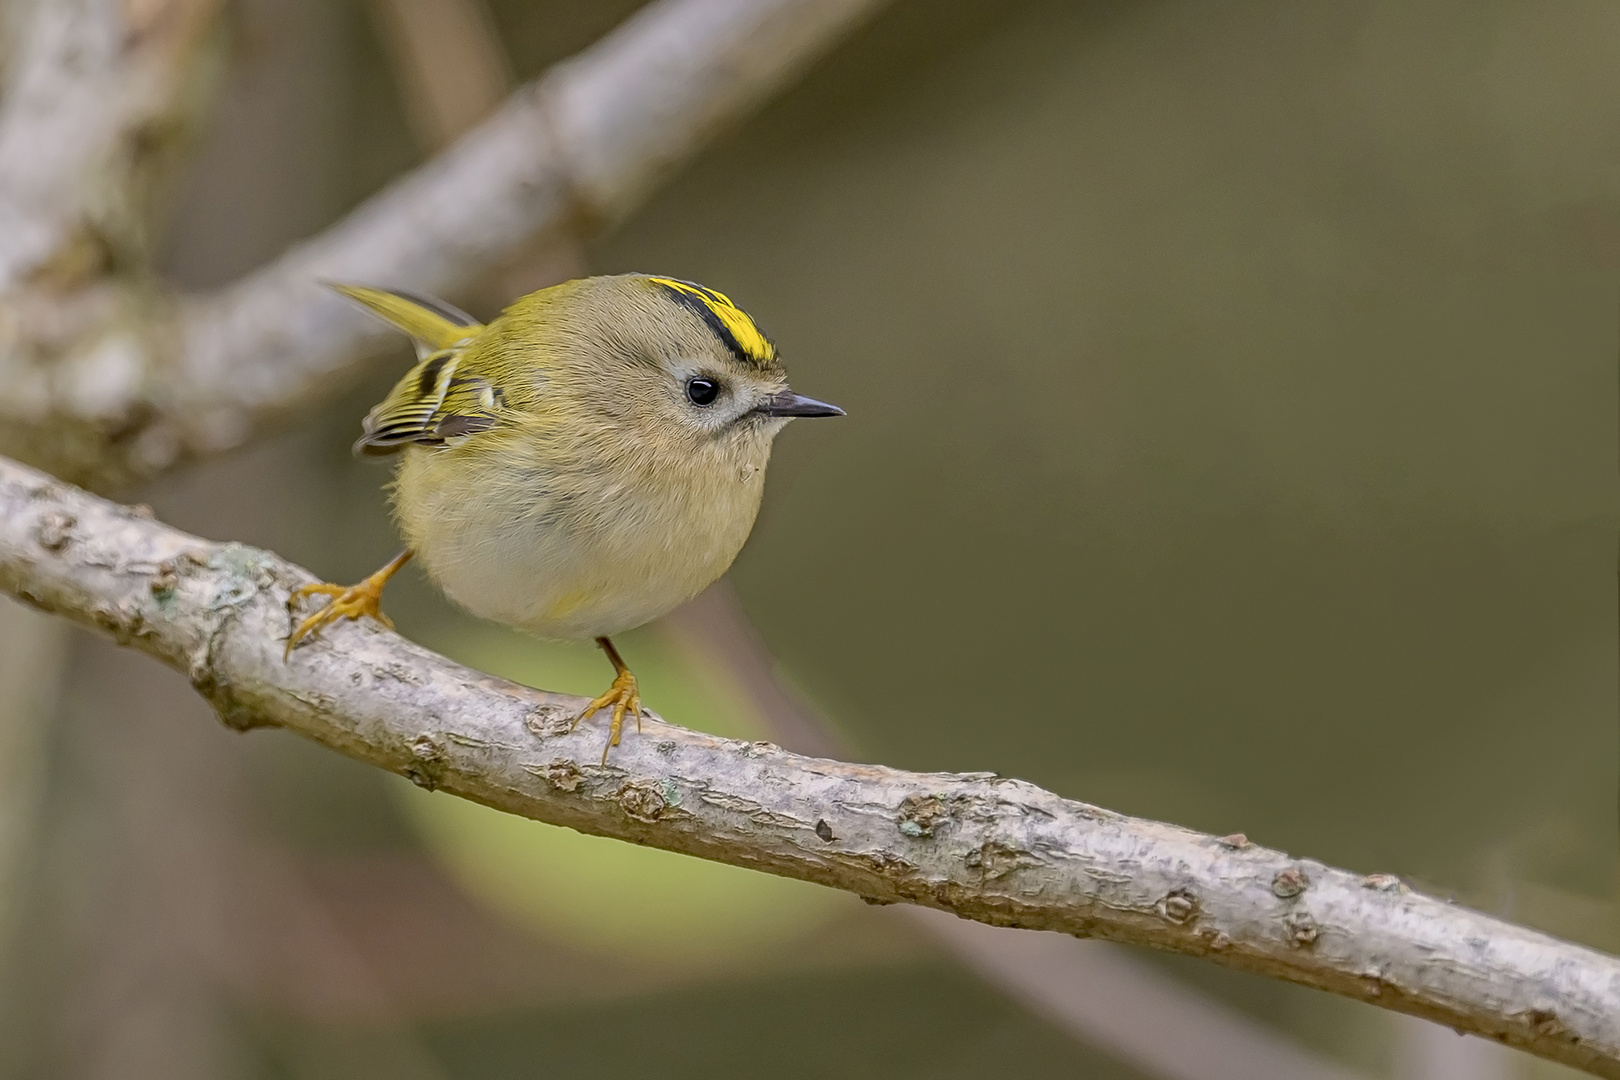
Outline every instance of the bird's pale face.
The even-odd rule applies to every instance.
[[[633,323],[600,339],[612,358],[598,367],[603,411],[615,414],[628,433],[650,449],[688,457],[693,464],[717,460],[728,465],[763,467],[774,436],[794,417],[842,415],[838,408],[794,393],[774,349],[747,317],[710,291],[676,282],[682,289],[657,287],[637,300],[652,307],[658,318]],[[726,323],[713,313],[725,312]]]
[[[774,438],[791,417],[772,414],[772,405],[789,392],[785,375],[780,369],[762,371],[740,363],[716,350],[688,349],[645,358],[639,363],[626,365],[604,389],[618,398],[620,430],[640,447],[643,462],[659,462],[664,470],[683,473],[690,471],[756,475],[764,470]]]
[[[774,347],[754,323],[722,294],[676,279],[629,275],[591,280],[560,330],[549,393],[572,399],[563,410],[599,459],[610,460],[642,484],[669,484],[671,492],[690,492],[743,479],[749,488],[760,483],[774,436],[794,417],[841,415],[841,409],[793,393]]]

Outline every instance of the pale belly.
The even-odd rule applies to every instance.
[[[514,488],[505,498],[485,484],[435,485],[433,452],[413,453],[403,467],[395,505],[403,532],[430,578],[454,601],[476,615],[550,638],[588,638],[613,634],[650,622],[690,599],[725,572],[746,539],[758,509],[763,474],[753,484],[734,483],[716,491],[689,486],[650,500],[612,491],[588,498],[559,498]]]

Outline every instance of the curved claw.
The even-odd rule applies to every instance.
[[[624,719],[628,713],[635,717],[638,734],[641,729],[643,710],[637,680],[629,670],[623,670],[616,677],[607,691],[587,704],[575,718],[569,729],[571,733],[582,722],[598,711],[611,708],[610,736],[602,752],[602,765],[606,764],[609,750],[620,744]]]
[[[292,650],[301,640],[340,618],[357,619],[363,615],[369,615],[390,629],[394,628],[392,622],[380,609],[381,585],[368,580],[360,584],[346,587],[327,583],[305,585],[294,592],[288,599],[289,611],[296,602],[308,596],[318,594],[332,596],[330,602],[303,620],[289,636],[284,651],[284,661],[288,658]]]
[[[384,587],[394,574],[411,559],[413,552],[408,548],[359,584],[347,587],[326,583],[304,585],[290,595],[287,604],[289,611],[304,597],[317,594],[329,595],[333,598],[327,605],[303,620],[289,636],[284,651],[284,663],[299,641],[339,618],[357,619],[367,614],[392,631],[393,623],[379,608]]]

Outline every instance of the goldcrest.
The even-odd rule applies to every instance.
[[[727,571],[750,532],[758,510],[773,439],[792,418],[843,415],[839,408],[792,392],[776,349],[751,318],[720,293],[676,278],[627,273],[571,281],[522,297],[487,327],[445,303],[407,293],[346,284],[331,286],[411,336],[419,361],[365,419],[356,454],[397,456],[392,504],[407,550],[357,586],[309,585],[292,598],[324,593],[333,599],[292,631],[286,650],[338,618],[373,617],[391,626],[379,607],[384,584],[414,555],[446,596],[473,613],[547,638],[596,639],[615,669],[613,684],[574,720],[611,708],[609,747],[618,745],[625,716],[642,717],[640,689],[609,637],[657,618],[694,596]]]

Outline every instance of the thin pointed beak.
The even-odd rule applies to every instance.
[[[773,417],[821,417],[845,415],[844,411],[836,406],[797,394],[789,390],[778,393],[768,398],[757,407],[757,411]]]

